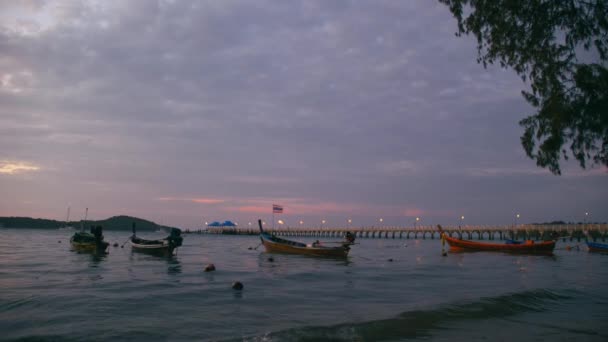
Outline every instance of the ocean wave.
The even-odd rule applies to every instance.
[[[570,294],[543,289],[538,289],[492,297],[486,297],[470,302],[461,302],[445,305],[429,310],[417,310],[401,313],[396,317],[387,319],[353,323],[344,323],[331,326],[313,326],[289,329],[256,336],[245,337],[243,341],[378,341],[385,341],[399,339],[425,338],[431,336],[433,331],[446,328],[446,324],[462,321],[498,318],[505,318],[528,312],[538,312],[548,310],[551,305],[572,298]]]

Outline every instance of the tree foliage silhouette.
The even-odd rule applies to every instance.
[[[608,165],[608,0],[438,0],[448,6],[458,23],[457,36],[473,34],[478,42],[478,62],[484,65],[499,63],[502,67],[511,68],[525,81],[529,83],[531,89],[522,91],[524,99],[536,109],[536,113],[518,122],[525,129],[520,141],[526,153],[538,166],[549,169],[553,174],[561,174],[560,163],[562,156],[566,161],[571,154],[583,169],[591,165]]]

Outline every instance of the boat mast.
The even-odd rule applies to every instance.
[[[83,221],[81,223],[81,232],[84,232],[84,226],[86,222],[88,214],[88,208],[86,208],[85,213],[85,217]]]
[[[67,210],[66,223],[66,227],[69,226],[69,222],[70,210],[70,206],[68,206]]]

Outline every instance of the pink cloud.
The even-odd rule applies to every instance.
[[[195,198],[190,200],[196,203],[209,204],[216,204],[223,203],[226,201],[222,199],[203,198]]]
[[[403,212],[405,216],[415,216],[417,217],[426,215],[428,213],[421,209],[417,208],[406,208]]]
[[[186,201],[203,204],[218,204],[223,203],[226,201],[222,199],[206,198],[190,198],[168,197],[161,197],[157,200],[164,201]]]

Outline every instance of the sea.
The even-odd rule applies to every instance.
[[[589,253],[582,241],[559,241],[553,255],[516,255],[487,252],[442,254],[442,245],[439,239],[358,239],[347,260],[265,253],[257,236],[186,234],[176,256],[168,258],[132,252],[128,243],[122,247],[129,236],[129,232],[105,231],[105,239],[112,244],[107,255],[100,256],[70,251],[69,240],[73,230],[0,229],[0,340],[9,341],[418,341],[608,341],[608,255]],[[141,238],[163,238],[166,233],[141,233]],[[237,281],[243,284],[243,290],[233,290],[232,285]],[[216,271],[204,272],[207,264],[215,264]],[[315,238],[297,238],[305,243]]]

